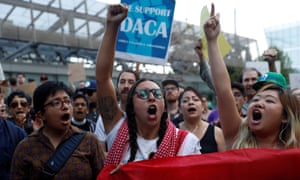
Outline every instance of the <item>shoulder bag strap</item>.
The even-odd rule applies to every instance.
[[[43,179],[52,179],[59,171],[64,165],[76,148],[80,143],[84,137],[85,137],[86,133],[81,133],[83,134],[78,134],[74,135],[69,139],[59,146],[59,147],[52,156],[48,160],[43,168]]]

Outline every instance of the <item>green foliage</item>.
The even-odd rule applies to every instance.
[[[240,77],[242,73],[243,68],[241,67],[233,67],[227,66],[227,69],[230,76],[232,82],[240,82]]]

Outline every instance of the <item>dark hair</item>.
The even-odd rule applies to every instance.
[[[178,104],[179,108],[180,107],[182,98],[183,98],[183,96],[187,91],[191,91],[195,93],[196,97],[197,95],[202,102],[202,97],[207,97],[205,96],[204,96],[196,89],[192,87],[188,86],[189,87],[186,87],[182,93],[180,95],[178,101],[179,99]]]
[[[84,100],[88,106],[88,103],[89,105],[87,97],[85,95],[81,94],[75,94],[72,98],[73,101],[77,101],[75,100],[80,98],[84,99]]]
[[[235,82],[231,82],[231,89],[236,88],[234,89],[238,89],[241,93],[244,98],[246,96],[244,87],[241,83]]]
[[[48,81],[36,88],[33,95],[33,103],[36,114],[37,113],[40,111],[44,112],[44,104],[48,98],[49,96],[53,96],[54,95],[59,91],[65,91],[71,98],[72,96],[72,92],[70,88],[66,86],[63,82],[57,81]]]
[[[23,75],[21,76],[26,77],[26,75],[24,73],[20,72],[19,73],[18,71],[17,76],[19,75]]]
[[[16,90],[12,92],[11,92],[7,98],[7,102],[6,102],[8,106],[10,105],[13,99],[17,96],[21,98],[26,98],[27,103],[30,105],[31,105],[32,101],[31,97],[29,95],[22,91],[17,89],[18,90]]]
[[[141,78],[143,79],[138,80],[131,88],[128,93],[128,96],[126,106],[126,112],[128,119],[129,139],[130,146],[131,150],[130,155],[129,162],[134,160],[138,149],[137,138],[137,128],[135,116],[133,100],[137,86],[143,82],[148,81],[154,82],[156,84],[160,87],[158,83],[153,80],[147,79]],[[161,144],[167,128],[167,124],[166,122],[168,115],[165,107],[165,112],[162,114],[159,131],[159,138],[157,142],[157,148]],[[151,153],[150,155],[152,156],[155,154]]]
[[[135,71],[128,69],[126,70],[124,70],[120,72],[117,78],[117,85],[119,82],[120,78],[123,73],[127,72],[128,73],[132,73],[135,77],[136,81],[140,80],[139,79],[139,74]]]
[[[16,86],[17,85],[17,81],[16,78],[12,77],[10,78],[9,79],[9,84],[13,86]]]

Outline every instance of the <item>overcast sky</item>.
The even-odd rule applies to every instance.
[[[204,0],[177,0],[176,3],[174,19],[197,25],[201,24],[200,23],[200,15],[202,7],[207,5],[210,10],[210,4],[214,1],[216,12],[220,12],[221,18],[221,25],[223,32],[234,33],[234,9],[236,13],[236,30],[237,34],[243,36],[255,39],[258,41],[259,51],[261,52],[267,48],[267,46],[264,34],[264,28],[279,26],[284,24],[285,25],[296,22],[300,22],[300,16],[298,2],[297,0],[272,1],[268,0],[216,0],[212,1]],[[119,3],[121,0],[100,0],[98,1],[109,3]]]

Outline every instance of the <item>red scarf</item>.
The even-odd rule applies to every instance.
[[[183,141],[188,133],[188,132],[183,130],[179,130],[178,134],[176,134],[176,128],[173,124],[173,123],[168,120],[167,121],[167,129],[162,141],[158,149],[153,158],[173,157],[177,155],[178,152]],[[117,165],[121,162],[124,152],[127,148],[126,148],[129,142],[129,132],[127,122],[127,118],[122,124],[119,130],[112,146],[106,158],[105,162],[105,166],[110,165]]]

